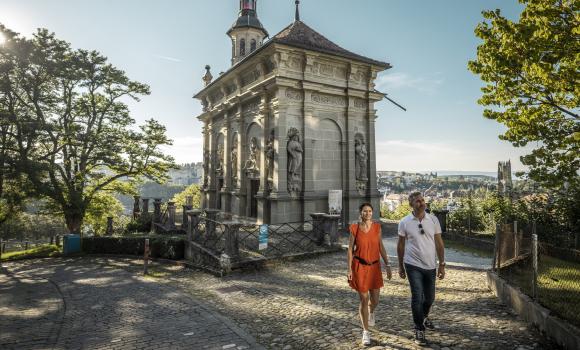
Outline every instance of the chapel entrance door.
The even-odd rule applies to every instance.
[[[256,196],[259,190],[260,184],[260,180],[257,180],[253,179],[251,180],[250,181],[250,199],[251,197],[250,206],[250,217],[255,218],[257,218],[258,210],[258,202]]]

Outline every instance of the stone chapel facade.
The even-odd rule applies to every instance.
[[[310,213],[328,212],[328,190],[343,190],[342,216],[345,223],[357,220],[359,203],[369,201],[375,208],[375,215],[379,212],[379,193],[377,189],[375,155],[375,127],[376,111],[373,105],[385,96],[375,89],[374,81],[380,71],[392,68],[389,64],[364,57],[350,52],[333,43],[300,21],[296,0],[296,20],[267,41],[268,34],[258,19],[256,10],[257,0],[240,0],[239,17],[227,33],[232,42],[232,67],[214,80],[207,65],[204,89],[195,95],[203,104],[203,113],[197,117],[203,123],[204,173],[202,192],[203,207],[217,209],[242,217],[255,218],[258,223],[278,223],[310,220]]]

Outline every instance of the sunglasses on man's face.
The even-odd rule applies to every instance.
[[[423,228],[422,224],[418,224],[418,226],[420,230],[421,234],[425,234],[425,232]]]

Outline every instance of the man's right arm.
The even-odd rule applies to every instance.
[[[406,234],[405,229],[404,222],[403,220],[399,222],[398,230],[398,234],[397,253],[399,265],[399,276],[404,280],[406,276],[404,266],[405,243],[406,238]]]
[[[406,238],[402,236],[399,236],[398,239],[397,249],[397,253],[399,265],[399,276],[403,279],[405,279],[406,275],[404,267],[404,262],[405,244],[405,240]]]

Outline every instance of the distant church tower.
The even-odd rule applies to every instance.
[[[238,17],[226,34],[231,38],[232,44],[232,58],[231,60],[232,66],[238,63],[251,53],[261,46],[263,42],[269,35],[257,17],[257,0],[240,0],[240,9]]]

